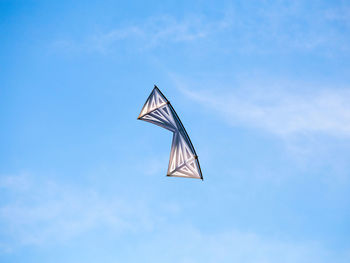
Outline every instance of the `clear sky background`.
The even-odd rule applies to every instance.
[[[146,262],[192,263],[223,262],[270,263],[350,262],[350,3],[345,1],[30,1],[0,1],[0,262],[54,262]],[[205,181],[166,177],[172,134],[168,131],[136,119],[155,83],[171,102],[182,120],[198,153]]]

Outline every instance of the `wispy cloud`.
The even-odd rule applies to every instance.
[[[89,231],[96,229],[106,228],[108,232],[113,232],[115,239],[123,238],[121,234],[126,231],[138,234],[147,233],[147,242],[127,242],[125,246],[131,246],[134,253],[128,255],[131,262],[138,262],[141,254],[146,261],[163,262],[223,262],[246,262],[250,263],[265,262],[348,262],[350,255],[350,251],[343,249],[333,250],[316,241],[310,240],[291,240],[281,237],[273,237],[252,232],[239,231],[232,227],[209,233],[201,230],[196,221],[185,223],[181,221],[177,222],[173,220],[158,220],[151,216],[149,209],[152,205],[148,203],[139,203],[119,198],[110,198],[95,191],[87,190],[48,180],[44,181],[29,174],[13,176],[2,176],[2,182],[12,182],[1,184],[3,195],[8,194],[11,198],[3,200],[0,207],[0,219],[2,226],[0,233],[2,238],[6,243],[0,243],[0,252],[9,253],[20,246],[45,246],[60,242],[65,243]],[[170,215],[180,212],[178,204],[172,204],[166,213]],[[113,254],[117,261],[119,255]]]
[[[72,186],[41,178],[37,178],[28,174],[21,174],[23,175],[1,176],[0,188],[4,199],[0,206],[0,221],[3,228],[0,230],[1,236],[6,237],[6,247],[4,244],[4,251],[23,245],[40,245],[49,243],[62,242],[76,237],[97,227],[102,227],[107,228],[117,234],[125,232],[143,231],[152,228],[152,221],[147,207],[140,202],[133,200],[126,200],[116,195],[112,197],[100,193],[94,190]]]
[[[211,23],[207,23],[199,16],[193,16],[180,20],[176,19],[171,16],[163,15],[165,16],[153,17],[140,23],[135,23],[124,26],[117,27],[108,31],[95,33],[86,37],[84,41],[62,40],[54,41],[54,46],[59,48],[77,50],[75,49],[80,49],[105,53],[109,52],[124,45],[139,50],[147,50],[156,47],[162,46],[166,44],[177,43],[187,43],[207,37],[214,26],[218,26],[217,22]]]
[[[318,89],[308,92],[284,90],[280,87],[273,89],[277,84],[271,84],[269,88],[257,88],[251,87],[246,89],[232,88],[223,92],[216,92],[213,90],[204,90],[188,89],[181,85],[181,89],[185,95],[204,106],[214,110],[220,115],[229,123],[233,125],[241,125],[253,127],[261,129],[283,137],[291,135],[304,135],[317,133],[333,136],[350,138],[350,89]]]
[[[282,1],[273,4],[269,3],[252,4],[244,3],[238,7],[233,5],[221,9],[220,16],[214,17],[207,16],[201,13],[194,13],[183,18],[179,18],[171,15],[164,15],[145,18],[141,21],[135,21],[117,25],[113,28],[99,32],[92,32],[88,35],[82,36],[78,39],[62,39],[54,41],[53,45],[57,48],[68,50],[81,50],[93,52],[107,53],[117,50],[136,50],[143,51],[158,47],[181,43],[188,44],[209,41],[205,48],[218,49],[223,49],[227,52],[240,53],[263,53],[280,52],[284,53],[297,50],[306,51],[316,51],[324,56],[340,52],[349,51],[348,45],[350,40],[346,33],[350,31],[349,21],[347,17],[349,5],[342,5],[337,8],[331,8],[319,7],[310,12],[310,6],[296,1]]]
[[[189,42],[197,40],[206,37],[209,31],[209,25],[204,23],[202,19],[194,17],[189,19],[185,19],[180,21],[168,16],[159,17],[150,19],[141,24],[136,24],[114,29],[108,32],[97,34],[90,38],[90,44],[98,51],[105,52],[111,49],[120,42],[130,41],[139,45],[138,48],[143,50],[152,48],[166,44],[174,43]]]
[[[182,226],[178,226],[163,228],[153,237],[143,247],[139,248],[145,258],[153,260],[157,262],[189,262],[193,263],[206,262],[242,262],[253,263],[268,262],[272,263],[283,262],[287,263],[304,262],[313,262],[317,263],[326,262],[347,262],[350,258],[350,251],[345,250],[335,252],[314,241],[294,241],[278,238],[263,236],[253,233],[232,230],[227,228],[226,231],[211,233],[206,233],[193,226]],[[162,251],[162,253],[157,252]]]

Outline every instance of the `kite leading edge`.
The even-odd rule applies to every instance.
[[[203,179],[198,157],[190,139],[182,123],[174,109],[170,103],[156,85],[146,101],[137,119],[149,122],[164,128],[173,132],[173,137],[167,176],[176,177],[182,177]]]

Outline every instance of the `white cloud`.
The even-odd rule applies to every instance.
[[[181,88],[186,95],[204,106],[214,110],[232,125],[241,125],[259,128],[277,135],[283,136],[296,135],[305,135],[315,133],[341,137],[350,137],[350,89],[317,89],[311,92],[294,92],[278,89],[274,90],[270,88],[262,89],[256,89],[252,88],[246,89],[231,89],[225,92],[216,92],[212,90],[192,90]]]
[[[2,196],[3,200],[0,206],[0,216],[1,228],[0,233],[7,238],[6,247],[5,251],[23,245],[39,245],[50,243],[60,242],[71,239],[92,230],[97,227],[104,227],[118,234],[125,232],[145,231],[152,228],[152,220],[147,207],[141,202],[133,200],[126,200],[116,195],[112,197],[105,195],[93,190],[75,187],[41,178],[32,176],[32,175],[7,176],[2,176],[0,186],[3,192]]]
[[[84,41],[62,40],[58,40],[53,43],[53,46],[57,48],[69,50],[79,50],[94,51],[102,53],[108,53],[114,49],[119,48],[125,43],[128,48],[132,47],[138,50],[143,50],[161,46],[171,43],[182,43],[191,42],[206,37],[213,26],[217,27],[218,25],[215,21],[214,24],[205,22],[200,17],[194,16],[181,20],[176,19],[171,16],[163,15],[165,16],[154,17],[147,19],[141,23],[129,23],[129,25],[117,27],[108,31],[95,33],[89,36]]]
[[[167,14],[145,18],[141,21],[130,21],[100,32],[92,32],[88,35],[75,40],[69,39],[62,39],[54,41],[54,47],[66,50],[81,50],[93,52],[108,53],[112,51],[125,49],[133,51],[137,50],[142,51],[177,43],[198,43],[208,40],[210,44],[201,48],[237,53],[265,53],[288,52],[297,50],[308,51],[317,51],[320,55],[328,56],[349,51],[348,45],[349,39],[347,32],[349,32],[348,5],[339,5],[333,8],[317,7],[311,13],[308,4],[292,1],[284,1],[273,4],[269,3],[252,4],[247,2],[238,6],[232,5],[218,8],[218,16],[209,16],[202,13],[193,13],[182,18]],[[198,45],[193,48],[198,49]]]
[[[189,262],[194,263],[235,262],[258,263],[267,262],[272,263],[276,262],[293,263],[312,262],[316,263],[327,262],[347,262],[350,258],[350,250],[344,250],[333,251],[314,241],[293,241],[281,238],[275,238],[252,233],[232,230],[220,231],[213,233],[205,233],[194,227],[185,226],[177,227],[168,226],[166,229],[162,229],[156,235],[140,248],[135,248],[141,250],[142,254],[146,261],[161,262]]]
[[[109,198],[94,191],[70,186],[47,180],[43,182],[42,178],[27,175],[23,176],[2,176],[2,181],[21,182],[17,184],[2,184],[2,190],[10,192],[11,198],[4,200],[0,207],[1,237],[6,243],[0,243],[0,251],[4,253],[14,253],[18,246],[43,246],[59,242],[67,243],[67,241],[96,228],[101,232],[101,227],[107,227],[108,233],[112,231],[116,239],[124,238],[119,234],[125,231],[138,233],[147,232],[139,242],[136,238],[131,242],[126,242],[125,246],[132,248],[133,253],[128,255],[129,262],[139,262],[141,257],[146,262],[190,262],[194,263],[229,262],[237,262],[258,263],[265,262],[276,263],[313,262],[317,263],[328,262],[347,262],[350,258],[350,251],[345,249],[331,249],[318,242],[308,240],[304,241],[292,240],[236,230],[232,227],[208,232],[202,231],[195,220],[192,225],[172,220],[156,220],[154,215],[150,217],[149,204],[126,201],[119,198]],[[171,216],[181,210],[177,204],[172,204],[167,213]],[[110,255],[113,260],[118,260],[119,254],[117,250]],[[24,188],[23,181],[27,181]]]
[[[28,188],[29,186],[28,178],[28,174],[24,173],[20,173],[19,175],[11,176],[1,176],[0,179],[0,189],[6,189],[8,188],[20,190],[24,190]]]

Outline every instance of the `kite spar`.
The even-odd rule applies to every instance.
[[[149,96],[142,109],[138,119],[149,122],[164,128],[173,132],[173,137],[167,176],[176,177],[182,177],[203,179],[198,157],[190,139],[182,123],[174,109],[170,103],[158,88],[156,85]]]

